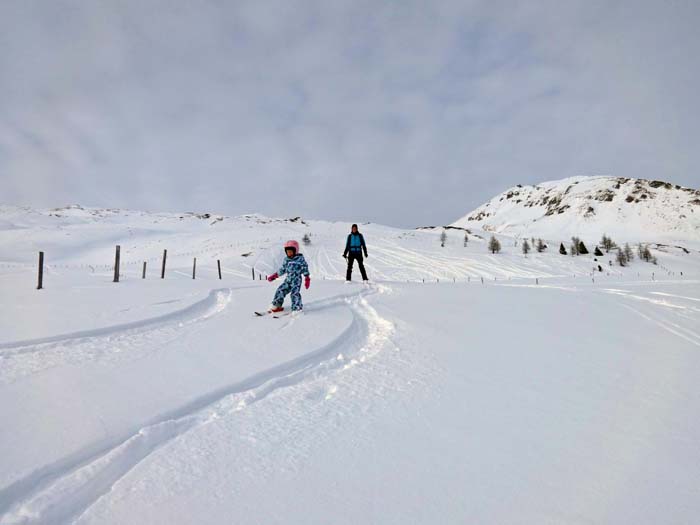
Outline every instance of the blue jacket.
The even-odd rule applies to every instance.
[[[290,281],[299,280],[301,283],[301,275],[309,276],[309,272],[308,265],[303,255],[300,253],[291,258],[286,256],[284,263],[277,273],[281,276],[287,274],[287,280]]]
[[[348,235],[345,250],[343,254],[345,257],[348,253],[356,255],[361,254],[363,250],[366,257],[367,255],[367,250],[364,238],[362,234],[358,232],[357,234],[352,233]]]

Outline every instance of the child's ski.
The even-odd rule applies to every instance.
[[[255,316],[259,317],[275,315],[283,313],[283,311],[275,312],[271,311],[267,310],[269,311],[254,311]]]
[[[282,315],[286,315],[290,313],[291,312],[287,310],[273,311],[268,310],[266,311],[254,311],[254,315],[258,317],[268,316],[272,315],[270,316],[276,317]]]

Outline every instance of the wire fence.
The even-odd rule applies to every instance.
[[[255,280],[264,280],[272,273],[277,262],[274,254],[278,243],[286,240],[282,236],[246,241],[210,243],[199,249],[169,251],[145,257],[137,257],[135,250],[117,246],[117,251],[121,250],[119,256],[108,262],[104,261],[63,262],[54,263],[40,251],[38,263],[20,262],[0,262],[0,270],[37,272],[37,288],[42,290],[44,277],[59,274],[62,270],[73,271],[83,271],[100,276],[107,272],[114,272],[114,281],[118,282],[130,267],[134,271],[129,274],[146,278],[148,269],[157,263],[161,278],[165,278],[167,271],[166,262],[177,261],[178,272],[182,273],[184,259],[188,259],[192,269],[191,276],[195,280],[198,270],[222,279],[224,275],[245,278],[248,270],[248,278]],[[444,276],[432,274],[415,278],[417,268],[402,277],[400,272],[376,273],[377,281],[417,283],[482,283],[511,281],[528,282],[537,285],[570,276],[559,274],[532,274],[528,276],[489,275],[485,272],[468,272],[463,263]],[[608,281],[623,276],[621,268],[596,266],[587,272],[574,272],[569,275],[574,279],[588,280],[592,283]],[[658,262],[652,271],[647,270],[635,272],[637,279],[654,281],[663,278],[689,278],[682,271],[674,270]],[[331,271],[320,272],[323,280],[344,280],[344,272],[331,267]],[[251,257],[251,262],[241,261],[236,269],[221,262],[233,257]],[[317,235],[315,241],[322,241],[327,236]],[[629,266],[624,275],[630,278]]]

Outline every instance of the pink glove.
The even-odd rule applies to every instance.
[[[305,288],[308,289],[309,289],[311,280],[310,277],[311,276],[306,276],[305,279]]]
[[[272,282],[280,276],[276,273],[275,273],[271,275],[266,279],[270,282]]]

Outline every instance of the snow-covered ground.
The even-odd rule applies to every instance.
[[[449,229],[446,247],[440,247],[439,231],[406,231],[375,225],[360,225],[368,243],[371,285],[344,284],[342,250],[349,225],[312,221],[144,213],[73,208],[51,212],[4,207],[0,215],[0,523],[305,523],[692,523],[700,513],[700,390],[700,252],[654,248],[660,266],[636,261],[626,268],[608,265],[609,256],[562,256],[554,249],[524,257],[512,238],[499,235],[504,252],[493,256],[486,251],[487,233],[473,230],[464,248],[462,231]],[[303,247],[313,275],[303,317],[254,318],[252,312],[266,307],[276,286],[258,278],[274,271],[282,259],[281,241],[310,234],[311,245]],[[36,290],[36,252],[46,251],[45,290]],[[111,283],[115,243],[122,245],[122,282]],[[166,279],[160,280],[161,250],[168,249]],[[193,257],[197,257],[197,279],[191,279]],[[147,279],[141,279],[142,261],[148,261]],[[222,262],[223,279],[218,279],[215,260]]]
[[[588,242],[598,242],[604,232],[615,238],[622,237],[627,242],[651,242],[700,248],[700,189],[686,188],[666,182],[605,176],[589,177],[582,176],[540,183],[533,186],[521,185],[510,188],[455,222],[455,226],[484,229],[514,236],[532,236],[565,241],[574,234]]]

